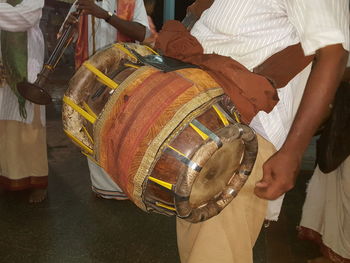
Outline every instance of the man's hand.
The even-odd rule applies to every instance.
[[[63,29],[67,29],[68,27],[73,26],[73,32],[76,31],[78,31],[79,12],[75,11],[76,12],[71,12],[68,16],[59,32],[57,34],[57,39],[61,37],[63,33]]]
[[[102,8],[95,4],[96,3],[92,0],[78,0],[77,5],[78,3],[77,9],[79,10],[83,10],[83,15],[85,15],[89,14],[97,18],[104,19],[106,19],[108,16],[108,12]]]
[[[320,48],[316,53],[316,59],[314,63],[298,110],[287,138],[281,149],[266,162],[263,167],[263,179],[256,185],[255,192],[259,197],[267,199],[274,200],[294,186],[298,174],[302,156],[313,136],[321,124],[329,110],[329,106],[332,102],[336,91],[344,72],[348,57],[348,53],[343,47],[341,43]]]
[[[256,183],[255,192],[256,195],[261,198],[271,200],[275,200],[283,194],[293,188],[300,168],[301,157],[295,154],[286,152],[282,150],[277,152],[267,160],[263,166],[263,179]]]
[[[77,26],[79,20],[78,19],[79,13],[77,12],[73,12],[71,13],[70,13],[66,20],[64,26],[62,27],[66,28],[71,25],[73,25]]]
[[[213,4],[214,0],[197,0],[187,8],[187,12],[190,13],[191,13],[197,17],[198,19],[202,16],[200,15]]]

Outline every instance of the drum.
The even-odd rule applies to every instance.
[[[206,220],[218,214],[237,194],[248,178],[254,164],[257,153],[257,140],[254,131],[247,126],[240,123],[232,103],[215,80],[204,71],[198,68],[184,68],[166,72],[140,62],[134,51],[143,56],[151,55],[155,52],[146,46],[134,44],[121,44],[117,43],[93,56],[81,66],[70,81],[64,97],[63,114],[63,123],[66,134],[81,148],[83,153],[91,158],[106,171],[136,205],[145,211],[177,216],[193,223]]]

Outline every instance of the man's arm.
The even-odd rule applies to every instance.
[[[348,82],[350,81],[350,67],[348,66],[345,70],[345,72],[342,80]]]
[[[131,21],[128,21],[121,19],[114,15],[109,21],[109,25],[110,24],[116,28],[121,32],[126,35],[140,42],[142,42],[145,38],[146,31],[146,27],[143,25],[139,23]]]
[[[284,193],[293,188],[298,174],[302,157],[312,137],[320,125],[332,102],[337,88],[343,75],[347,61],[348,53],[341,44],[327,46],[316,51],[316,60],[311,71],[304,93],[301,103],[290,131],[285,142],[279,151],[274,154],[263,166],[263,179],[256,184],[255,192],[257,196],[267,199],[272,200],[276,199]]]
[[[105,19],[109,18],[109,19],[108,23],[117,29],[117,30],[133,39],[141,42],[144,40],[146,32],[146,27],[139,23],[131,21],[124,20],[114,15],[110,18],[108,12],[94,3],[94,1],[90,0],[78,0],[78,5],[77,9],[82,9],[85,14],[89,14],[101,19]]]

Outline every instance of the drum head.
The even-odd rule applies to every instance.
[[[186,173],[178,179],[176,187],[176,209],[178,216],[194,223],[206,220],[220,213],[237,194],[240,190],[248,178],[253,167],[257,151],[257,142],[255,133],[248,126],[237,123],[234,123],[215,131],[215,136],[212,135],[213,140],[206,140],[196,151],[191,158],[191,162],[197,164],[196,170],[189,166]]]
[[[202,169],[198,176],[196,178],[192,187],[190,198],[190,205],[193,207],[199,207],[208,203],[212,199],[219,196],[225,188],[230,181],[233,175],[237,170],[240,166],[244,151],[244,146],[241,140],[235,140],[226,143],[219,149],[212,156]]]

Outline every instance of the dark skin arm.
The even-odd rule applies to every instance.
[[[146,27],[139,23],[131,21],[124,20],[114,15],[109,19],[108,23],[117,29],[117,30],[133,39],[141,42],[144,40],[146,32]],[[77,9],[83,10],[83,14],[89,14],[97,18],[104,19],[108,18],[109,16],[107,11],[95,4],[93,0],[78,0],[78,5]]]
[[[309,143],[328,111],[329,107],[333,100],[337,88],[343,76],[347,61],[348,56],[348,52],[344,50],[341,44],[328,46],[320,49],[316,52],[316,60],[309,77],[301,103],[290,131],[285,142],[279,151],[276,152],[263,166],[263,179],[257,183],[255,189],[255,194],[261,198],[271,200],[275,200],[284,193],[293,188],[298,174],[302,157]]]
[[[350,67],[347,67],[345,70],[344,76],[343,77],[343,81],[348,82],[350,81]]]

